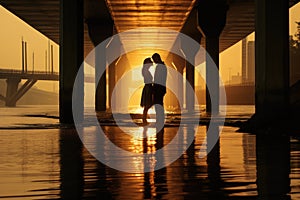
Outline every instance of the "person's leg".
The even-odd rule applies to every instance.
[[[160,130],[164,127],[165,116],[165,113],[163,104],[163,100],[164,96],[159,95],[161,96],[157,97],[157,103],[155,104],[156,120],[156,127],[159,131]]]
[[[147,115],[149,108],[150,107],[145,106],[143,112],[143,123],[147,123]]]

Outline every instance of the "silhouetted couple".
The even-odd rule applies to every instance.
[[[156,114],[156,127],[163,128],[164,124],[165,117],[164,106],[164,97],[166,93],[166,85],[167,73],[167,69],[159,54],[157,53],[152,55],[152,61],[150,57],[145,59],[143,64],[142,73],[144,80],[145,85],[142,92],[141,102],[141,106],[144,107],[143,114],[143,123],[147,125],[147,114],[149,109],[154,105]],[[156,65],[154,75],[154,80],[149,70],[153,63],[153,61]]]

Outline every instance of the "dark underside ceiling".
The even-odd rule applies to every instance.
[[[190,35],[195,35],[200,34],[196,25],[196,9],[192,9],[195,4],[195,0],[171,0],[167,1],[159,0],[154,0],[150,1],[146,0],[84,0],[85,4],[85,19],[90,18],[96,18],[99,20],[107,20],[109,13],[113,16],[117,31],[125,31],[129,29],[143,27],[156,26],[170,28],[177,31],[181,31]],[[59,23],[60,9],[59,0],[0,0],[1,5],[55,42],[59,44]],[[254,4],[254,0],[230,0],[229,3],[229,9],[227,13],[227,22],[220,38],[220,51],[223,51],[254,31],[255,13]],[[85,28],[85,50],[88,51],[93,47],[88,37],[87,28]],[[299,1],[290,1],[290,6]]]

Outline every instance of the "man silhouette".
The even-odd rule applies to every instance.
[[[164,104],[163,99],[164,101],[164,96],[166,93],[166,85],[167,73],[167,69],[164,62],[162,61],[160,56],[157,52],[152,55],[152,61],[156,64],[156,67],[154,75],[153,94],[153,103],[155,104],[156,118],[156,127],[160,129],[163,128],[164,124],[165,116],[164,108]]]

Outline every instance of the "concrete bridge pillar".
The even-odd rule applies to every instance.
[[[109,85],[109,93],[108,91],[109,95],[109,108],[111,108],[117,105],[112,105],[111,99],[113,98],[113,91],[116,84],[116,65],[117,59],[115,60],[109,65],[108,72],[109,76],[108,77],[109,81],[108,79]],[[115,96],[114,98],[116,98]]]
[[[174,65],[175,65],[178,72],[182,75],[183,75],[183,71],[185,67],[185,61],[184,57],[181,57],[178,55],[173,54],[172,58],[173,60]],[[177,105],[179,110],[179,106],[180,107],[182,111],[183,107],[183,77],[178,76],[177,85],[177,94],[178,102],[181,102],[182,104]]]
[[[214,67],[213,65],[215,64],[219,70],[219,37],[226,23],[226,15],[228,8],[228,6],[225,0],[211,1],[213,0],[208,0],[199,2],[198,13],[198,25],[200,30],[202,34],[205,38],[205,45],[207,54],[206,55],[206,83],[210,85],[211,89],[210,93],[206,89],[206,112],[211,113],[213,109],[215,113],[211,114],[219,114],[219,73],[214,70],[210,70]],[[208,62],[211,58],[214,63]],[[211,102],[212,98],[216,103]],[[212,109],[212,106],[216,106],[216,107]]]
[[[7,84],[6,97],[5,106],[10,107],[15,107],[16,105],[17,99],[13,98],[14,95],[17,94],[19,84],[21,80],[20,78],[9,78],[6,80]]]
[[[120,57],[119,57],[115,65],[115,77],[116,83],[120,84],[121,85],[128,84],[123,81],[125,81],[122,77],[130,68],[130,64],[128,59],[126,55],[124,54]],[[128,103],[125,101],[124,100],[128,95],[129,90],[121,87],[120,86],[116,92],[117,96],[117,98],[115,95],[115,103],[116,103],[115,107],[118,112],[127,112],[128,108]],[[120,49],[121,52],[124,52],[124,50]]]
[[[274,112],[277,116],[286,113],[289,108],[289,5],[289,1],[283,0],[274,1],[262,0],[256,0],[256,9],[255,42],[255,102],[256,114],[264,116],[273,116]]]
[[[95,110],[98,111],[106,111],[107,97],[106,82],[107,84],[106,75],[106,68],[107,62],[106,49],[102,49],[96,48],[95,55],[95,72],[96,78],[101,75],[100,74],[101,69],[105,69],[104,73],[103,73],[99,79],[98,85],[94,86],[96,87],[95,102]],[[109,21],[105,21],[102,19],[88,19],[86,22],[88,26],[89,35],[92,42],[95,47],[102,42],[113,35],[114,26],[113,21],[107,20]]]
[[[186,98],[185,96],[186,102],[186,108],[188,112],[194,112],[195,104],[195,99],[191,97],[194,97],[195,81],[195,57],[200,48],[201,35],[199,33],[197,40],[198,43],[199,41],[199,44],[193,46],[186,41],[185,40],[184,38],[181,38],[181,48],[185,54],[186,62],[185,67],[186,65],[186,79],[187,83],[190,83],[191,87],[192,88],[186,86]]]
[[[83,61],[83,0],[60,0],[60,7],[61,12],[60,23],[60,83],[59,100],[60,122],[63,123],[73,123],[72,102],[72,95],[74,83],[77,73]],[[75,92],[79,103],[77,107],[82,110],[82,118],[83,114],[83,83]],[[83,81],[83,72],[81,77]]]

